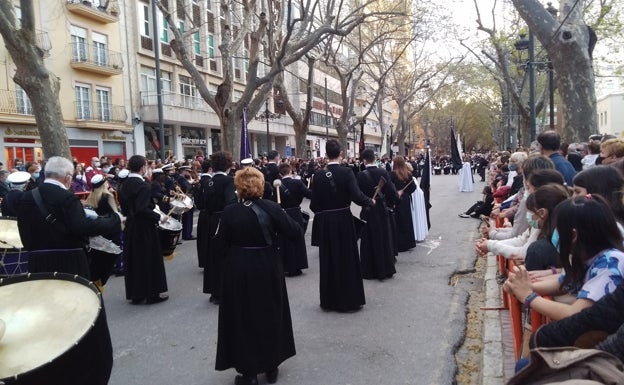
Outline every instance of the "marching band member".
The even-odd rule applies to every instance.
[[[208,191],[208,185],[212,178],[212,168],[210,159],[206,158],[202,160],[202,173],[200,176],[199,183],[194,187],[195,206],[199,211],[197,223],[197,248],[198,264],[200,268],[205,268],[207,254],[209,247],[210,237],[207,231],[208,227],[208,218],[209,216],[205,206],[205,195]]]

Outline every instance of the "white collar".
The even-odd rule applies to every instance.
[[[328,162],[327,165],[340,165],[340,162],[336,161],[334,162]]]
[[[375,164],[368,164],[367,163],[366,168],[377,168],[379,167]]]
[[[218,172],[214,172],[213,175],[213,176],[220,175],[225,175],[227,176],[228,174],[222,171],[216,171]]]
[[[143,180],[144,179],[143,176],[137,173],[129,173],[128,178],[132,177],[135,178],[139,178]]]
[[[285,175],[287,176],[282,176],[281,179],[287,179],[292,178],[292,175]]]
[[[66,190],[68,189],[63,183],[55,179],[47,178],[44,181],[44,183],[52,184],[62,188]]]

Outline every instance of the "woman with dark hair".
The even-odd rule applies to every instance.
[[[205,209],[208,215],[208,224],[207,232],[209,237],[213,237],[218,230],[224,208],[229,205],[237,202],[233,177],[228,174],[232,166],[232,157],[229,152],[219,151],[212,154],[210,158],[213,171],[214,172],[212,178],[204,192],[203,200]],[[208,249],[207,255],[202,258],[205,262],[203,286],[203,293],[211,293],[210,302],[216,304],[220,304],[220,295],[222,284],[222,267],[225,251],[225,245],[217,239],[211,239]]]
[[[575,176],[573,180],[573,188],[574,196],[584,196],[588,194],[599,194],[606,200],[620,226],[624,221],[624,204],[623,200],[624,190],[624,177],[620,171],[614,167],[608,166],[597,166],[582,171]]]
[[[537,270],[548,270],[549,275],[558,273],[556,268],[561,267],[557,251],[550,241],[552,235],[554,224],[552,215],[556,206],[560,203],[568,199],[569,195],[568,189],[561,184],[550,183],[540,187],[532,194],[528,197],[526,202],[527,214],[527,220],[530,226],[535,228],[539,228],[540,232],[536,240],[529,245],[526,252],[525,261],[526,269],[530,271]]]
[[[220,371],[235,368],[240,374],[235,379],[235,385],[258,385],[257,373],[266,373],[267,383],[277,382],[278,367],[282,362],[296,354],[286,285],[278,248],[277,236],[295,239],[301,236],[301,227],[276,203],[262,198],[264,191],[264,175],[254,167],[246,167],[236,173],[234,182],[240,202],[225,207],[219,228],[215,238],[224,246],[223,285],[219,314],[217,350],[215,368]]]
[[[605,200],[600,195],[571,198],[561,203],[555,208],[554,215],[555,227],[552,233],[551,241],[558,251],[564,272],[556,278],[545,278],[532,282],[528,271],[522,266],[509,273],[509,277],[504,286],[506,291],[512,293],[528,307],[553,320],[559,320],[579,312],[588,307],[608,293],[613,292],[617,286],[621,284],[624,273],[624,257],[623,238],[616,225],[615,219]],[[556,302],[542,298],[541,295],[557,296],[571,293],[576,299],[571,303]]]
[[[393,158],[393,170],[391,176],[392,182],[395,186],[400,199],[395,209],[395,216],[398,252],[406,251],[416,246],[411,213],[411,195],[416,189],[410,170],[407,167],[405,160],[402,156],[397,156]]]

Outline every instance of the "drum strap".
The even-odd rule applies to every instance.
[[[272,234],[274,234],[273,226],[271,218],[264,210],[252,201],[246,201],[242,204],[249,207],[253,210],[257,217],[262,230],[263,235],[266,243],[270,247],[273,243],[273,239]]]
[[[40,212],[47,222],[57,227],[62,233],[67,234],[68,232],[64,225],[59,221],[57,219],[54,215],[49,212],[43,201],[40,193],[38,188],[32,190],[32,195],[35,202],[40,211]]]

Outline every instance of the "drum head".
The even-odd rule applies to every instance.
[[[16,218],[8,217],[0,217],[0,248],[24,248],[20,237]]]
[[[170,219],[166,222],[162,223],[159,222],[158,226],[162,229],[174,232],[180,231],[182,230],[182,226],[181,222],[173,218],[168,218]]]
[[[69,277],[65,279],[53,279],[52,275],[47,279],[42,278],[43,273],[0,280],[0,317],[5,325],[5,334],[0,342],[0,379],[11,378],[28,372],[51,362],[78,343],[94,324],[101,309],[101,298],[94,286],[81,278],[63,274],[57,275]]]

